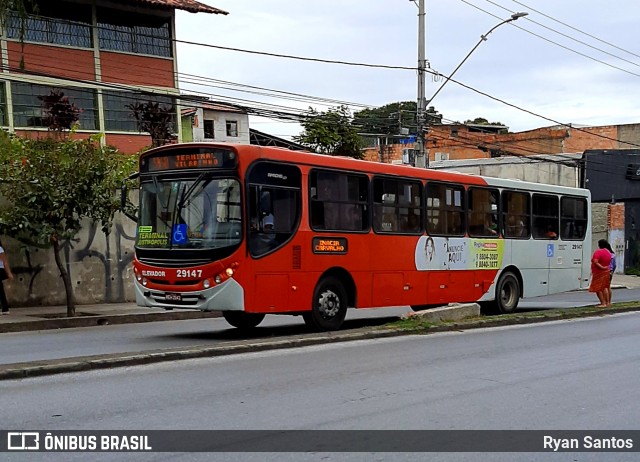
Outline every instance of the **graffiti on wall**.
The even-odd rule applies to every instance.
[[[131,266],[134,253],[135,225],[129,221],[125,223],[117,220],[107,236],[97,224],[87,224],[75,238],[64,243],[62,250],[67,269],[72,281],[76,303],[81,304],[119,302],[134,300]],[[15,306],[40,305],[64,305],[66,301],[64,286],[54,258],[53,250],[25,246],[11,239],[6,239],[6,250],[16,277],[13,281],[6,281],[6,289],[9,302]]]

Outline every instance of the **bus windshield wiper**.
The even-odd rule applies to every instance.
[[[198,186],[201,180],[205,177],[205,173],[201,173],[193,183],[188,189],[183,189],[183,193],[180,199],[177,207],[177,211],[181,211],[184,206],[186,202],[191,196]],[[210,179],[205,184],[203,187],[211,181]]]

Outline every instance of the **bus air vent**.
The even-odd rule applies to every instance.
[[[301,246],[293,246],[293,255],[292,268],[295,269],[301,269]]]

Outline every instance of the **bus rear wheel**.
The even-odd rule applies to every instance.
[[[514,312],[517,308],[520,296],[520,284],[518,279],[512,272],[507,272],[500,277],[496,289],[496,295],[495,306],[498,312],[505,314]]]
[[[345,318],[347,310],[346,294],[342,283],[333,277],[328,277],[321,280],[315,289],[311,313],[310,311],[303,314],[303,318],[307,326],[317,331],[332,331],[340,328]]]
[[[265,316],[265,314],[253,313],[247,313],[243,311],[222,311],[223,315],[226,321],[232,326],[241,329],[251,329],[257,327],[261,323]]]

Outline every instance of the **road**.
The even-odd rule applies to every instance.
[[[467,429],[614,430],[637,429],[640,412],[640,348],[640,313],[634,313],[531,325],[363,341],[124,368],[0,382],[0,401],[4,428],[49,430],[254,429],[335,429]],[[464,453],[435,454],[293,453],[257,454],[151,453],[130,460],[186,461],[199,460],[271,460],[275,461],[328,460],[367,461],[371,460],[518,461],[576,460],[583,461],[637,461],[636,453],[591,453],[569,454],[529,453],[482,454]],[[40,454],[42,461],[73,461],[72,454]],[[91,454],[91,460],[125,460],[112,454]]]
[[[117,353],[128,353],[170,348],[190,347],[203,345],[212,346],[226,341],[251,338],[270,338],[288,335],[305,335],[308,331],[300,317],[284,316],[267,316],[259,328],[250,336],[230,327],[223,318],[215,319],[179,321],[102,326],[46,331],[7,333],[0,335],[0,364],[13,364],[23,362],[38,361]],[[411,310],[407,307],[399,307],[370,310],[349,310],[346,322],[343,329],[380,325],[397,319],[401,315]],[[596,303],[594,295],[584,291],[561,294],[522,301],[521,305],[523,310],[592,305]],[[640,289],[616,289],[614,295],[614,301],[640,300]]]

